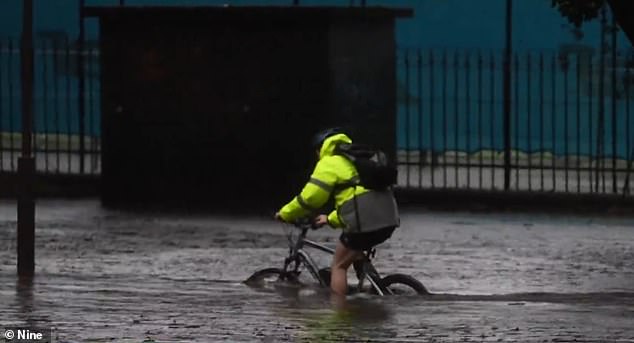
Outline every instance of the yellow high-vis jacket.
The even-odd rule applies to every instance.
[[[311,215],[327,203],[330,197],[334,194],[335,209],[328,216],[328,221],[331,226],[349,231],[369,232],[390,226],[399,226],[397,207],[391,191],[379,191],[369,190],[358,184],[359,179],[357,171],[353,163],[343,156],[335,154],[335,149],[338,144],[352,144],[351,138],[344,134],[337,134],[326,139],[323,143],[319,153],[319,159],[309,180],[300,193],[279,211],[283,221],[292,222],[300,218]]]

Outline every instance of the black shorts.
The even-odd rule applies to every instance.
[[[387,227],[389,228],[379,229],[380,230],[364,233],[342,233],[340,237],[340,241],[346,248],[354,250],[363,251],[369,250],[375,246],[386,241],[386,240],[390,238],[394,231],[396,227]]]

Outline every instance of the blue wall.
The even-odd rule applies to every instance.
[[[502,114],[501,65],[499,58],[504,47],[505,0],[366,0],[367,5],[414,8],[414,18],[399,20],[397,25],[399,96],[398,124],[399,130],[399,147],[407,149],[460,150],[476,150],[480,148],[502,149],[501,133],[495,134],[501,127]],[[599,110],[598,91],[584,93],[580,110],[579,135],[576,127],[576,77],[571,70],[566,74],[559,65],[544,76],[550,79],[554,74],[557,97],[547,100],[545,113],[536,112],[540,105],[538,79],[540,75],[536,64],[530,71],[523,71],[527,52],[531,52],[535,63],[540,52],[548,55],[569,53],[573,56],[580,52],[589,53],[595,66],[595,71],[583,70],[586,76],[579,79],[579,83],[599,82],[598,69],[601,26],[598,20],[586,23],[581,28],[582,36],[575,35],[570,24],[551,6],[551,0],[514,0],[513,17],[513,47],[520,57],[521,72],[514,78],[514,115],[513,130],[514,146],[526,151],[541,150],[540,137],[545,136],[545,149],[561,154],[573,152],[578,144],[580,152],[596,150],[596,127]],[[37,131],[52,131],[56,115],[69,118],[63,125],[62,132],[78,132],[76,73],[70,71],[62,77],[51,75],[52,54],[36,55],[37,95]],[[455,71],[450,67],[445,70],[437,63],[431,73],[427,63],[420,91],[416,83],[418,72],[412,68],[417,52],[420,48],[426,54],[432,49],[438,56],[448,48],[450,59],[454,50],[487,56],[494,55],[497,60],[495,70],[485,71],[485,98],[493,97],[493,103],[487,101],[483,113],[479,115],[477,74],[474,60],[470,71],[458,71],[459,83],[454,85]],[[42,39],[64,36],[72,41],[77,38],[79,21],[78,0],[35,0],[35,34]],[[19,74],[17,50],[13,52],[13,65],[7,59],[7,45],[0,47],[0,82],[0,131],[19,130],[19,82],[13,82],[13,97],[8,96],[9,79],[18,80]],[[126,5],[277,5],[284,6],[293,4],[292,0],[126,0]],[[21,24],[21,0],[2,0],[0,4],[0,37],[19,37]],[[626,156],[629,144],[625,138],[629,131],[626,99],[622,96],[616,103],[618,156]],[[94,101],[87,104],[86,113],[95,117],[87,122],[86,132],[98,135],[99,105]],[[350,0],[300,0],[301,6],[350,6]],[[96,63],[90,63],[88,69],[90,94],[99,94]],[[94,42],[98,37],[97,20],[90,18],[86,20],[87,39]],[[85,0],[88,6],[118,5],[119,0]],[[620,31],[617,36],[617,47],[622,50],[630,50],[630,44]],[[605,110],[611,119],[611,91],[605,90]],[[443,95],[446,101],[448,133],[443,135]],[[611,121],[606,126],[606,146],[611,150]],[[405,49],[410,49],[410,70],[404,64]],[[447,72],[447,89],[442,89],[442,73]],[[479,119],[486,122],[486,130],[478,131]],[[570,85],[567,93],[563,90],[565,77],[569,78]],[[619,56],[619,64],[623,64],[628,55],[626,51]],[[57,84],[61,91],[53,95],[52,84]],[[494,76],[493,94],[490,85],[491,72]],[[471,93],[472,99],[466,99],[467,87]],[[528,129],[528,121],[537,126]],[[62,100],[55,104],[55,95]],[[434,88],[434,94],[429,93],[430,86]],[[528,85],[529,73],[533,83]],[[537,125],[544,115],[544,123]],[[522,124],[515,128],[515,121]],[[621,69],[619,78],[625,74]],[[570,97],[566,103],[565,94]]]
[[[526,152],[550,151],[557,155],[614,156],[624,158],[630,155],[633,143],[629,137],[634,137],[634,121],[631,117],[634,97],[634,85],[630,85],[634,73],[631,69],[619,67],[613,75],[610,64],[603,68],[603,85],[601,81],[600,56],[571,54],[567,56],[567,69],[560,54],[539,52],[516,55],[512,68],[511,97],[511,147]],[[433,56],[425,49],[419,64],[418,50],[401,56],[398,120],[399,146],[406,150],[460,151],[475,152],[482,149],[500,151],[504,149],[503,132],[503,66],[500,54],[480,54],[449,50],[445,53],[433,50]],[[603,137],[603,147],[598,152],[599,136]],[[598,125],[601,119],[604,124],[603,135]],[[614,138],[617,146],[611,144]]]
[[[505,0],[365,0],[369,6],[382,6],[414,8],[415,18],[398,21],[397,40],[400,47],[444,47],[455,48],[500,49],[504,47],[504,26]],[[575,43],[598,47],[600,36],[600,27],[597,19],[583,25],[584,38],[579,41],[575,40],[569,25],[550,4],[552,0],[514,0],[513,16],[514,24],[513,42],[515,50],[558,49],[562,44]],[[35,16],[35,33],[43,33],[54,31],[67,33],[71,39],[77,38],[79,21],[78,0],[34,0]],[[227,4],[236,6],[245,5],[290,5],[294,0],[126,0],[126,5],[218,5]],[[2,0],[0,4],[0,37],[5,36],[19,37],[21,25],[21,0]],[[350,0],[299,0],[302,6],[349,6]],[[91,6],[117,5],[119,0],[86,0],[86,5]],[[97,27],[94,19],[87,20],[88,38],[95,39],[97,35]],[[619,33],[619,46],[628,46],[628,42],[623,34]]]

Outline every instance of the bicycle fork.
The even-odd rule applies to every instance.
[[[286,258],[285,261],[284,271],[287,272],[291,264],[293,264],[293,268],[292,273],[299,276],[300,270],[300,266],[303,264],[309,271],[314,278],[319,281],[320,285],[324,287],[328,287],[331,286],[325,282],[327,281],[323,279],[319,273],[319,269],[317,265],[313,259],[304,251],[300,249],[294,253],[292,253],[290,257]]]
[[[386,294],[393,294],[389,289],[385,288],[380,284],[381,278],[378,272],[372,265],[369,260],[368,256],[364,256],[364,258],[360,260],[353,262],[353,266],[359,281],[358,286],[358,291],[362,293],[365,279],[367,278],[371,286],[376,290],[378,295],[383,296]]]

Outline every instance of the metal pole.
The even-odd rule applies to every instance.
[[[18,276],[23,277],[33,276],[34,272],[35,208],[35,204],[32,187],[35,173],[35,161],[32,155],[33,100],[33,75],[34,71],[33,62],[33,0],[23,0],[23,12],[21,50],[22,124],[22,154],[18,161],[18,171],[20,182],[20,188],[18,198],[17,254],[18,258],[17,262]]]
[[[510,189],[511,149],[511,69],[512,47],[512,0],[506,0],[506,23],[505,27],[506,37],[506,42],[504,64],[503,89],[504,91],[503,97],[504,105],[504,145],[505,149],[504,160],[504,190],[508,191]]]
[[[607,23],[605,5],[601,12],[601,41],[599,75],[599,114],[597,132],[597,146],[596,181],[596,191],[599,192],[600,181],[602,184],[602,191],[605,192],[605,173],[604,166],[605,162],[603,158],[604,152],[604,137],[605,103],[605,63],[606,43],[605,30]]]
[[[84,159],[85,155],[85,84],[84,57],[84,43],[85,39],[84,20],[84,14],[85,0],[80,0],[79,3],[80,8],[79,9],[80,16],[79,17],[79,32],[77,48],[77,58],[78,88],[78,103],[79,125],[79,138],[80,172],[83,175],[85,168],[85,163]]]
[[[611,102],[612,120],[612,175],[613,176],[612,183],[613,193],[618,193],[617,169],[616,165],[617,159],[617,92],[617,26],[615,14],[612,11],[612,21],[610,29],[611,30],[612,46],[612,58],[611,62],[612,72]]]

